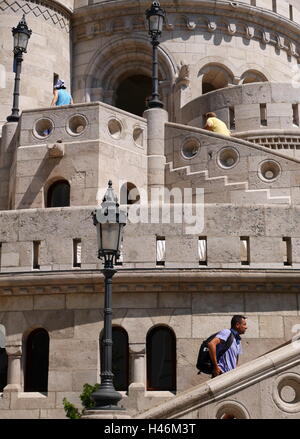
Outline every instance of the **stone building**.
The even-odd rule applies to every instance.
[[[241,1],[207,0],[161,1],[167,15],[159,49],[159,83],[164,109],[146,109],[145,100],[151,93],[152,54],[146,27],[145,12],[152,2],[143,0],[54,1],[0,0],[0,120],[2,128],[0,155],[0,418],[64,418],[63,401],[64,396],[79,407],[83,384],[99,382],[100,358],[99,340],[103,326],[103,279],[97,254],[96,233],[90,214],[103,196],[110,178],[122,204],[135,212],[125,229],[122,254],[113,283],[114,368],[116,386],[123,396],[121,404],[130,416],[144,418],[217,418],[230,409],[237,418],[300,418],[300,346],[296,339],[300,328],[300,127],[299,110],[300,8],[297,0],[249,0]],[[239,368],[213,380],[197,374],[195,363],[200,342],[210,334],[229,325],[232,314],[246,314],[249,328],[243,339],[244,351]],[[11,110],[13,83],[11,29],[24,14],[32,33],[23,64],[20,105],[22,113],[19,123],[5,121]],[[51,108],[53,81],[63,77],[72,92],[75,105]],[[231,128],[231,138],[203,130],[203,114],[212,110]],[[151,218],[140,215],[146,200],[165,192],[165,200]],[[187,223],[188,215],[195,223]]]

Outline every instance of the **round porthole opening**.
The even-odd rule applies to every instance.
[[[47,118],[44,118],[37,120],[35,123],[33,131],[35,136],[39,138],[47,138],[52,132],[54,128],[54,124],[53,124],[52,120],[51,120]]]
[[[108,123],[108,129],[111,136],[115,139],[119,139],[121,136],[122,130],[122,126],[120,122],[116,119],[111,119]]]
[[[186,140],[185,141],[182,146],[181,150],[183,157],[187,159],[191,159],[195,157],[198,153],[200,149],[200,143],[198,139],[194,138],[190,138]]]
[[[274,161],[269,160],[262,163],[261,164],[259,170],[259,175],[261,179],[267,182],[271,182],[277,179],[277,178],[280,174],[281,170],[279,165],[278,163]]]
[[[139,127],[136,127],[133,132],[133,139],[136,145],[141,146],[143,146],[143,129]]]
[[[218,158],[218,164],[223,168],[229,169],[235,166],[237,163],[239,159],[239,155],[236,149],[229,147],[227,148],[223,148],[220,152]]]
[[[86,130],[88,123],[86,118],[82,115],[73,115],[68,121],[67,127],[67,131],[72,135],[80,135]]]

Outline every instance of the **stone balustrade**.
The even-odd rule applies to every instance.
[[[212,91],[195,99],[184,106],[181,111],[181,123],[200,127],[204,126],[203,115],[208,112],[215,112],[227,125],[231,129],[233,133],[237,132],[280,129],[284,130],[299,129],[300,135],[299,118],[300,88],[289,84],[284,84],[269,82],[261,82],[232,86]]]
[[[134,115],[104,103],[96,102],[83,104],[36,109],[24,111],[20,122],[20,137],[19,146],[29,146],[45,144],[52,144],[58,141],[63,143],[99,140],[134,150],[145,151],[146,147],[147,130],[145,119]]]

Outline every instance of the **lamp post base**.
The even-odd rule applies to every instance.
[[[118,402],[122,399],[122,395],[114,389],[113,385],[110,385],[110,383],[105,383],[100,385],[100,387],[91,395],[93,400],[95,401],[95,407],[93,407],[93,410],[123,410],[123,408],[117,406]]]
[[[7,117],[7,122],[19,122],[20,116],[15,115],[11,115]]]

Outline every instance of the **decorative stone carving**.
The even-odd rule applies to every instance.
[[[208,29],[210,32],[214,32],[217,28],[217,23],[213,21],[207,21],[207,25]]]
[[[289,56],[297,56],[297,52],[295,43],[291,42],[293,41],[288,41],[287,45],[288,51],[287,51]]]
[[[64,155],[64,144],[60,143],[56,143],[54,144],[50,144],[47,146],[48,150],[48,156],[51,158],[63,157]]]
[[[270,33],[264,30],[260,33],[262,33],[262,41],[265,45],[266,44],[270,43],[271,40]]]
[[[248,39],[252,39],[254,36],[255,32],[255,28],[253,26],[247,25],[245,27],[246,35],[244,36]]]
[[[277,34],[275,36],[276,48],[280,50],[280,49],[284,49],[285,45],[284,47],[284,40],[282,36]]]
[[[231,23],[227,22],[228,23],[225,23],[227,30],[229,34],[230,35],[234,35],[236,33],[237,29],[237,27],[235,23]]]
[[[70,16],[63,12],[63,9],[58,8],[49,5],[45,6],[41,2],[29,1],[24,1],[20,0],[16,1],[12,1],[2,0],[0,3],[0,10],[4,11],[10,8],[14,13],[18,13],[20,11],[26,15],[32,14],[36,17],[40,17],[54,25],[59,27],[69,32],[70,26]]]
[[[178,85],[183,85],[188,86],[190,82],[190,65],[185,63],[181,61],[181,64],[178,76],[177,81],[176,81]]]
[[[194,30],[196,27],[196,19],[187,17],[186,19],[187,21],[187,28],[190,30]]]

